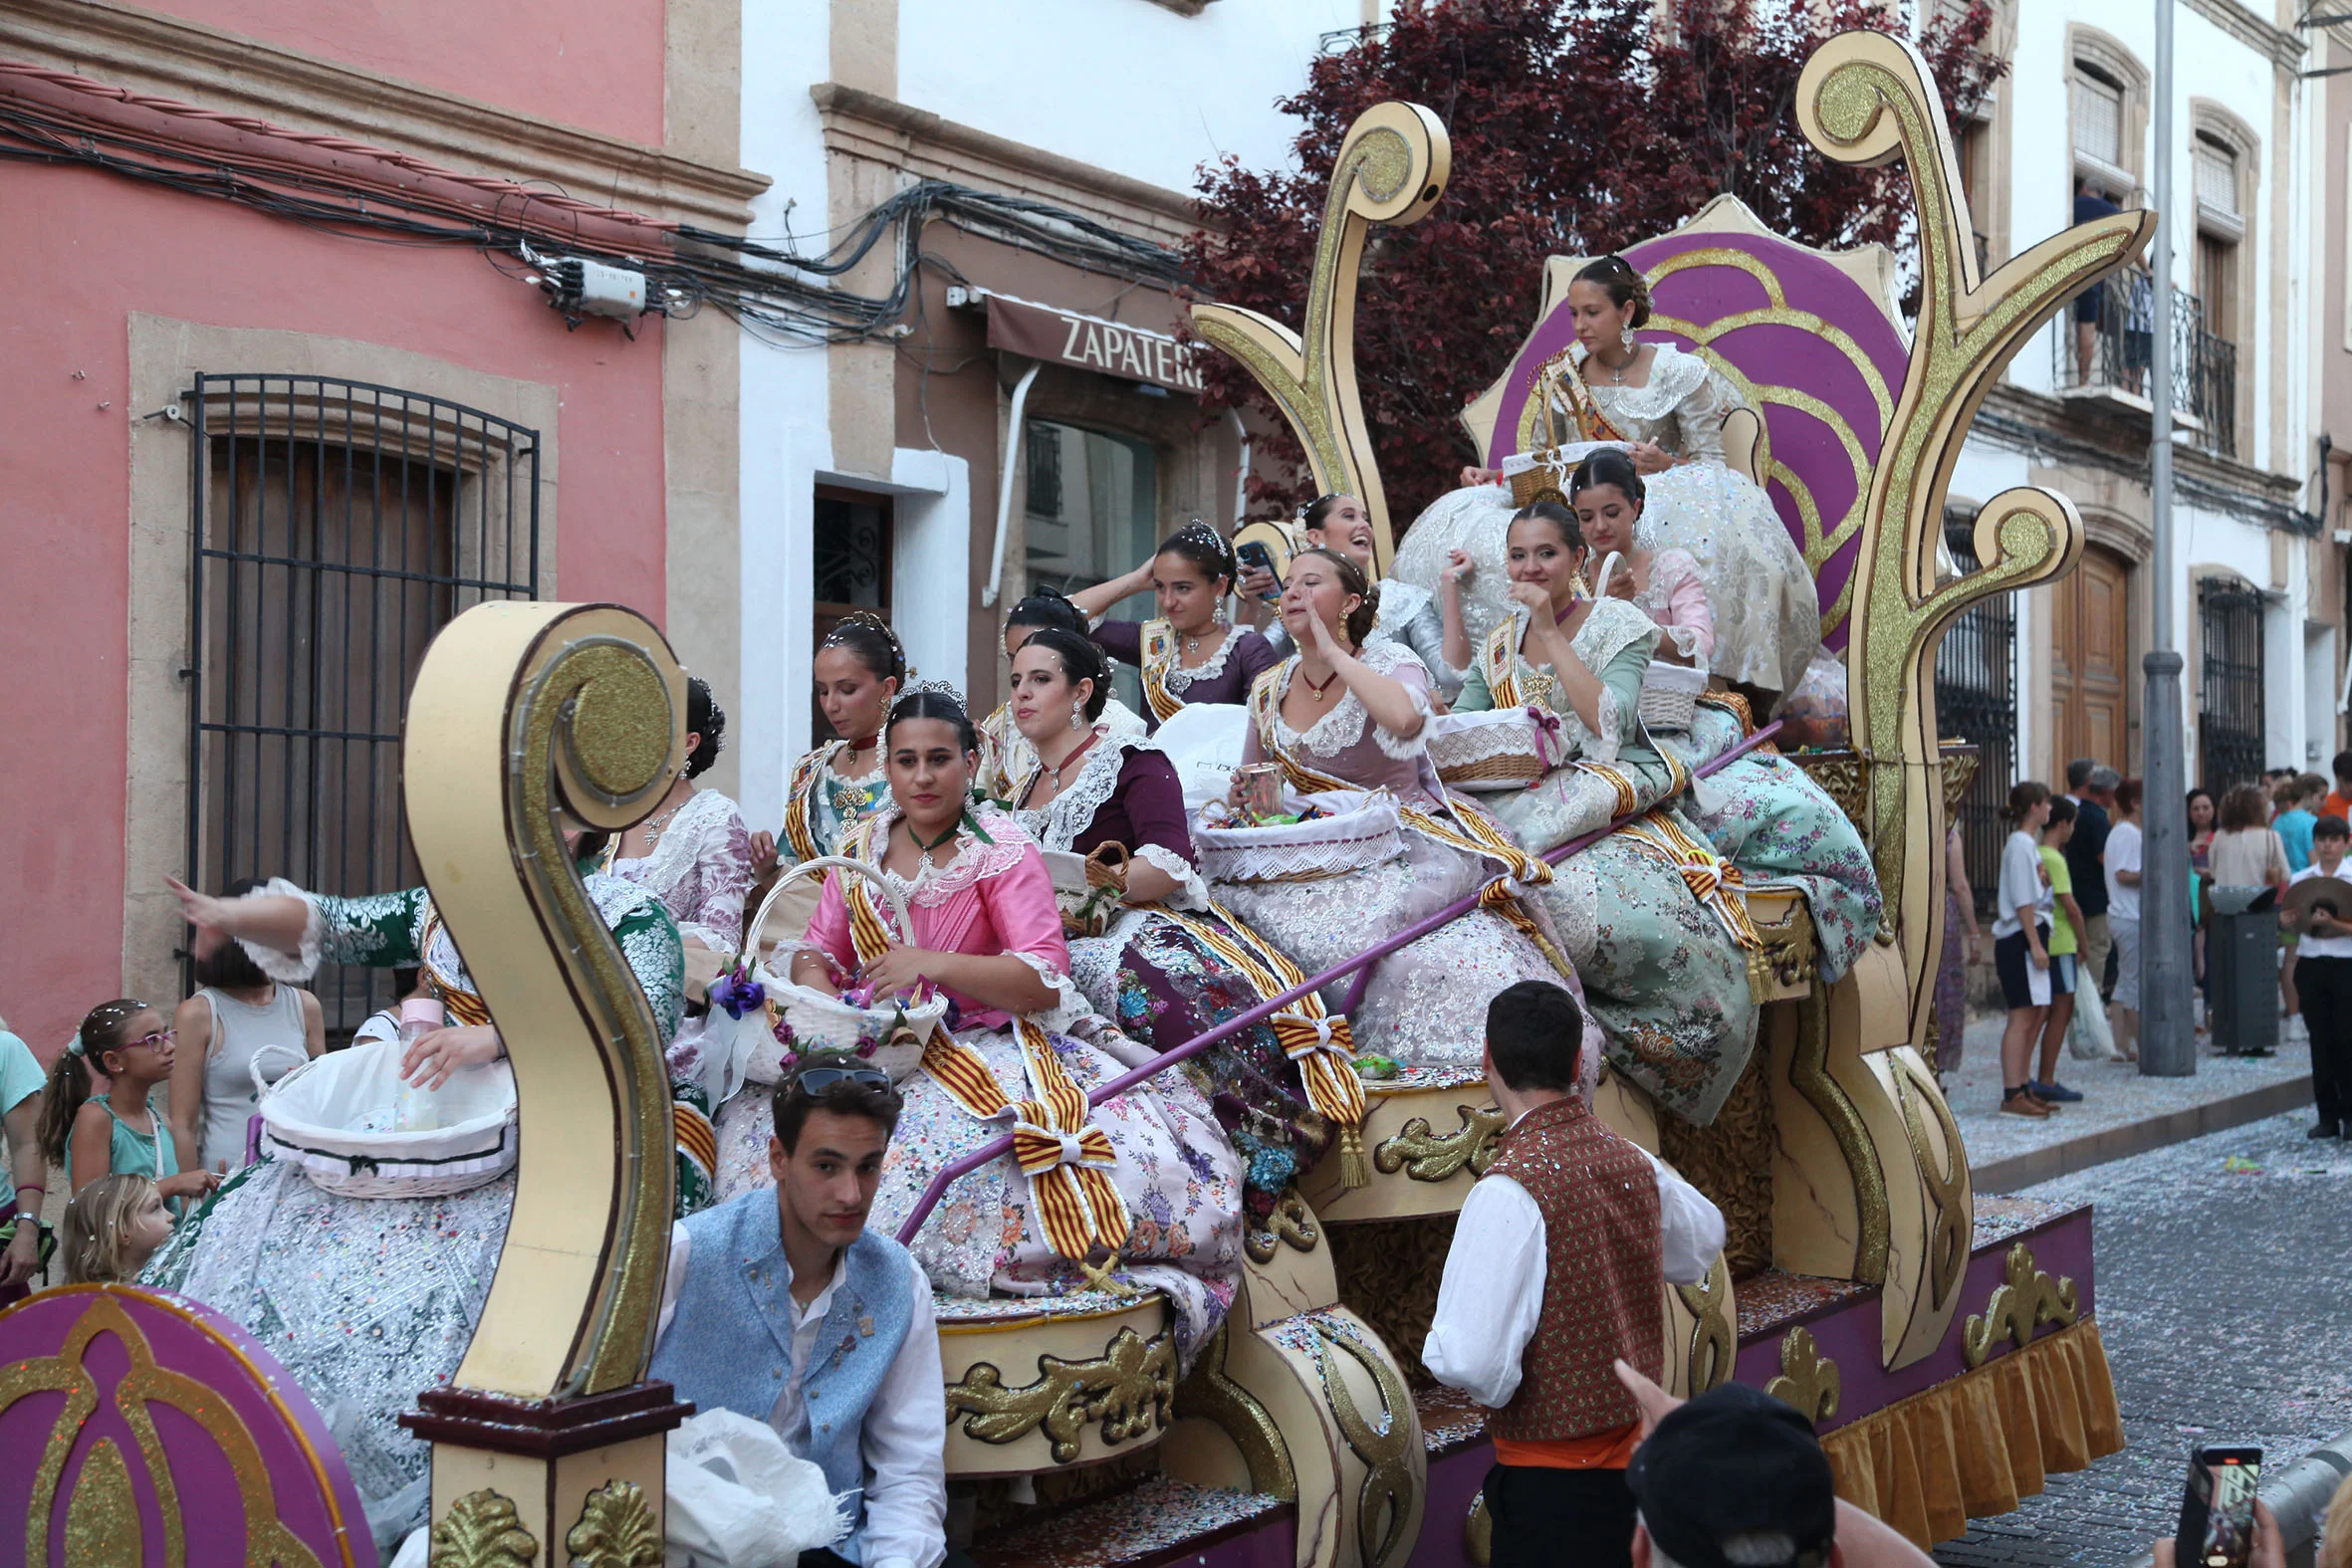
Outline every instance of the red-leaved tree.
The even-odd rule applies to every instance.
[[[1230,158],[1204,169],[1199,184],[1204,227],[1185,246],[1193,294],[1298,326],[1332,164],[1349,125],[1374,103],[1401,98],[1433,109],[1450,131],[1453,170],[1443,200],[1416,226],[1375,231],[1357,298],[1356,369],[1393,523],[1401,529],[1476,457],[1456,415],[1499,374],[1531,325],[1545,256],[1606,253],[1671,229],[1720,192],[1739,195],[1770,230],[1818,247],[1909,240],[1911,195],[1900,164],[1867,170],[1828,162],[1806,143],[1792,112],[1799,73],[1814,49],[1838,31],[1907,25],[1864,0],[1399,0],[1392,22],[1313,64],[1306,89],[1277,106],[1301,120],[1297,170],[1249,170]],[[1251,498],[1261,515],[1285,511],[1306,498],[1303,458],[1270,402],[1237,362],[1204,347],[1204,416],[1243,405],[1273,425],[1286,480],[1252,479]],[[2001,71],[1982,47],[1992,16],[1982,0],[1927,27],[1920,41],[1947,105],[1974,108]]]

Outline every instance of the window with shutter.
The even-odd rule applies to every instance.
[[[2072,120],[2074,150],[2113,168],[2122,166],[2123,88],[2087,65],[2078,61],[2073,85]]]
[[[2220,214],[2236,217],[2239,209],[2235,152],[2202,135],[2196,141],[2193,148],[2195,195],[2200,206]]]

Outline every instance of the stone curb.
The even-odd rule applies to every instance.
[[[2006,1193],[2210,1133],[2224,1131],[2311,1105],[2311,1079],[2307,1073],[2199,1105],[2103,1129],[1972,1168],[1972,1186],[1980,1194]]]

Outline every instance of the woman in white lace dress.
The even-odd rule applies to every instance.
[[[1220,902],[1308,974],[1319,973],[1504,875],[1542,876],[1499,826],[1465,802],[1448,796],[1426,752],[1431,677],[1419,658],[1400,643],[1367,640],[1376,611],[1375,591],[1353,559],[1317,548],[1294,556],[1283,597],[1284,618],[1298,651],[1265,674],[1252,693],[1244,763],[1276,763],[1293,791],[1308,797],[1333,791],[1386,791],[1399,808],[1401,852],[1380,862],[1303,880],[1220,880],[1213,888]],[[1483,1058],[1486,1007],[1495,994],[1524,979],[1574,983],[1539,913],[1512,898],[1457,919],[1379,961],[1349,1021],[1356,1047],[1413,1068],[1473,1069]],[[1349,985],[1326,987],[1324,1001],[1337,1007]]]
[[[1379,579],[1377,616],[1369,640],[1397,641],[1412,650],[1430,672],[1433,691],[1442,704],[1454,702],[1465,680],[1465,666],[1447,658],[1449,640],[1464,633],[1459,577],[1449,574],[1440,576],[1435,590],[1392,577]],[[1373,527],[1359,497],[1341,493],[1322,496],[1304,508],[1300,518],[1308,544],[1333,549],[1355,560],[1368,576],[1375,558]],[[1277,591],[1272,573],[1261,566],[1244,569],[1238,585],[1243,595],[1255,598]],[[1279,622],[1265,632],[1270,645],[1283,655],[1291,651],[1288,632]]]
[[[1793,691],[1820,639],[1819,608],[1811,571],[1764,491],[1726,464],[1723,421],[1744,404],[1736,389],[1702,358],[1665,343],[1641,343],[1632,334],[1651,317],[1647,287],[1629,263],[1612,256],[1584,268],[1567,292],[1578,340],[1540,368],[1538,446],[1604,441],[1625,443],[1649,495],[1637,539],[1650,551],[1683,550],[1698,563],[1715,616],[1714,674],[1773,695]],[[1490,585],[1502,579],[1502,539],[1514,506],[1497,470],[1465,469],[1463,488],[1441,498],[1418,518],[1399,550],[1395,572],[1411,580],[1435,580],[1456,549],[1466,551]],[[1476,637],[1506,612],[1490,588],[1465,605]]]
[[[1275,652],[1259,632],[1231,624],[1225,606],[1235,582],[1236,566],[1230,545],[1212,528],[1196,519],[1163,543],[1151,559],[1127,574],[1071,595],[1071,602],[1094,622],[1092,638],[1107,654],[1140,670],[1149,728],[1155,730],[1188,704],[1241,704],[1258,675],[1276,661]],[[1154,591],[1161,615],[1145,622],[1097,619],[1119,600],[1146,589]]]

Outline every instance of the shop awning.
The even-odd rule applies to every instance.
[[[1197,350],[1180,343],[1170,335],[979,289],[970,289],[967,296],[985,301],[988,313],[988,341],[991,347],[1073,368],[1153,384],[1194,396],[1202,390],[1202,379],[1192,357]]]

